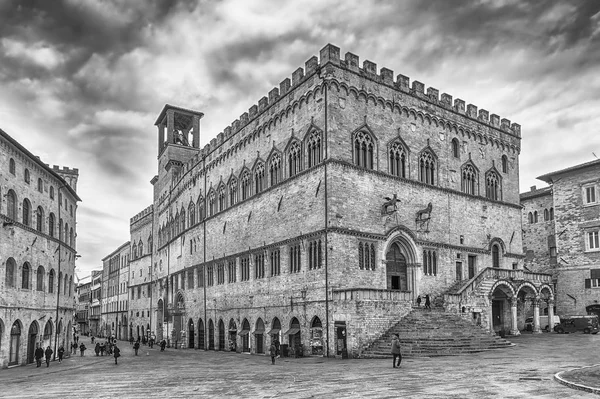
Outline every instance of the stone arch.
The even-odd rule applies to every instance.
[[[525,281],[520,284],[519,285],[515,291],[515,296],[519,297],[518,296],[522,289],[524,293],[526,288],[529,288],[532,292],[534,296],[534,297],[539,298],[539,294],[538,290],[531,282]]]
[[[221,317],[218,322],[218,350],[220,351],[224,351],[225,349],[225,325]]]
[[[265,353],[264,349],[265,335],[265,326],[263,320],[259,317],[256,322],[255,325],[255,330],[254,332],[256,353],[261,354]]]
[[[538,295],[541,299],[548,300],[554,300],[554,294],[553,290],[551,286],[547,284],[542,284],[538,289]],[[545,294],[547,291],[547,297]]]
[[[516,296],[516,292],[514,288],[510,282],[506,280],[500,279],[502,280],[497,280],[492,286],[488,294],[490,300],[491,300],[496,289],[500,289],[507,297],[512,298]]]

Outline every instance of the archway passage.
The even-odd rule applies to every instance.
[[[189,319],[188,324],[188,347],[190,348],[194,348],[195,346],[194,337],[195,339],[195,334],[194,323],[192,319]]]
[[[228,331],[229,335],[229,347],[230,351],[236,351],[237,347],[237,338],[236,340],[237,332],[237,327],[235,322],[233,318],[232,318],[229,323],[229,327]]]
[[[210,319],[209,322],[208,327],[209,325],[208,336],[208,348],[209,350],[213,350],[215,349],[214,340],[214,324],[212,319]]]
[[[296,357],[301,355],[303,349],[302,344],[300,328],[300,324],[298,319],[294,317],[290,323],[290,328],[285,334],[288,338],[289,346],[291,353],[295,355]]]
[[[398,290],[405,291],[409,290],[408,283],[407,260],[398,243],[394,241],[389,248],[386,254],[386,265],[387,289],[392,290]]]
[[[27,363],[29,364],[34,362],[35,360],[34,356],[37,342],[38,338],[38,327],[37,322],[34,321],[30,326],[28,334],[27,358]],[[48,322],[47,325],[48,327]]]
[[[250,347],[249,343],[250,343],[249,339],[250,325],[247,319],[244,319],[242,323],[242,331],[240,331],[239,335],[241,336],[242,340],[242,352],[250,352]]]
[[[218,329],[219,327],[219,349],[220,351],[224,351],[225,349],[225,329],[224,322],[221,320],[219,320]]]
[[[17,365],[19,362],[20,340],[21,334],[21,327],[18,320],[13,323],[11,329],[9,357],[9,365]]]
[[[264,352],[264,337],[265,327],[263,322],[261,318],[259,318],[256,323],[255,331],[254,333],[255,341],[256,353],[259,354],[263,354]]]
[[[198,324],[198,345],[199,349],[205,349],[205,330],[204,323],[202,319],[199,319]]]

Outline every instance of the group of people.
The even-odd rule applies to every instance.
[[[426,295],[425,298],[424,308],[427,309],[431,309],[431,303],[429,295]],[[419,295],[416,300],[417,306],[420,307],[422,300],[421,296]]]

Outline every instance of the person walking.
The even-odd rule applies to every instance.
[[[272,363],[273,366],[275,364],[275,360],[277,353],[277,349],[274,342],[272,342],[269,349],[270,354]]]
[[[35,358],[37,366],[38,367],[40,367],[42,362],[42,358],[44,357],[44,349],[39,345],[41,344],[37,344],[37,347],[35,351]]]
[[[417,306],[418,307],[420,307],[422,300],[420,296],[421,295],[419,295],[416,300]]]
[[[163,339],[160,344],[161,352],[165,350],[166,345],[166,341]]]
[[[426,295],[425,302],[425,309],[430,309],[431,311],[431,304],[429,295]]]
[[[100,344],[97,342],[95,346],[94,351],[96,354],[96,356],[99,356],[100,350]]]
[[[62,345],[58,348],[57,352],[59,360],[59,363],[62,363],[63,358],[65,350],[63,345],[61,344]]]
[[[45,353],[45,361],[48,368],[49,366],[51,357],[53,353],[53,350],[48,346],[44,353]]]
[[[138,351],[140,347],[140,342],[138,341],[137,340],[133,346],[134,352],[135,352],[135,356],[139,355],[138,354]]]
[[[134,341],[134,340],[133,336],[130,336],[129,341],[130,345],[133,345]]]
[[[399,368],[401,363],[402,359],[400,348],[400,343],[398,334],[394,334],[392,338],[391,347],[391,352],[393,356],[393,368]],[[396,365],[396,361],[397,359],[397,363]]]
[[[113,348],[113,352],[115,361],[115,364],[119,364],[117,362],[118,357],[120,357],[120,350],[116,344],[115,344]]]
[[[94,336],[91,336],[91,343],[94,344],[95,338]]]
[[[77,343],[73,342],[71,345],[71,354],[76,354],[78,346]]]
[[[103,357],[106,350],[106,344],[104,343],[103,342],[100,346],[101,357],[102,355]]]
[[[83,357],[84,355],[85,350],[87,349],[83,342],[82,342],[79,347],[80,352],[80,356]]]

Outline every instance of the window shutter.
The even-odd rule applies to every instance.
[[[585,288],[591,288],[591,279],[585,279]]]

